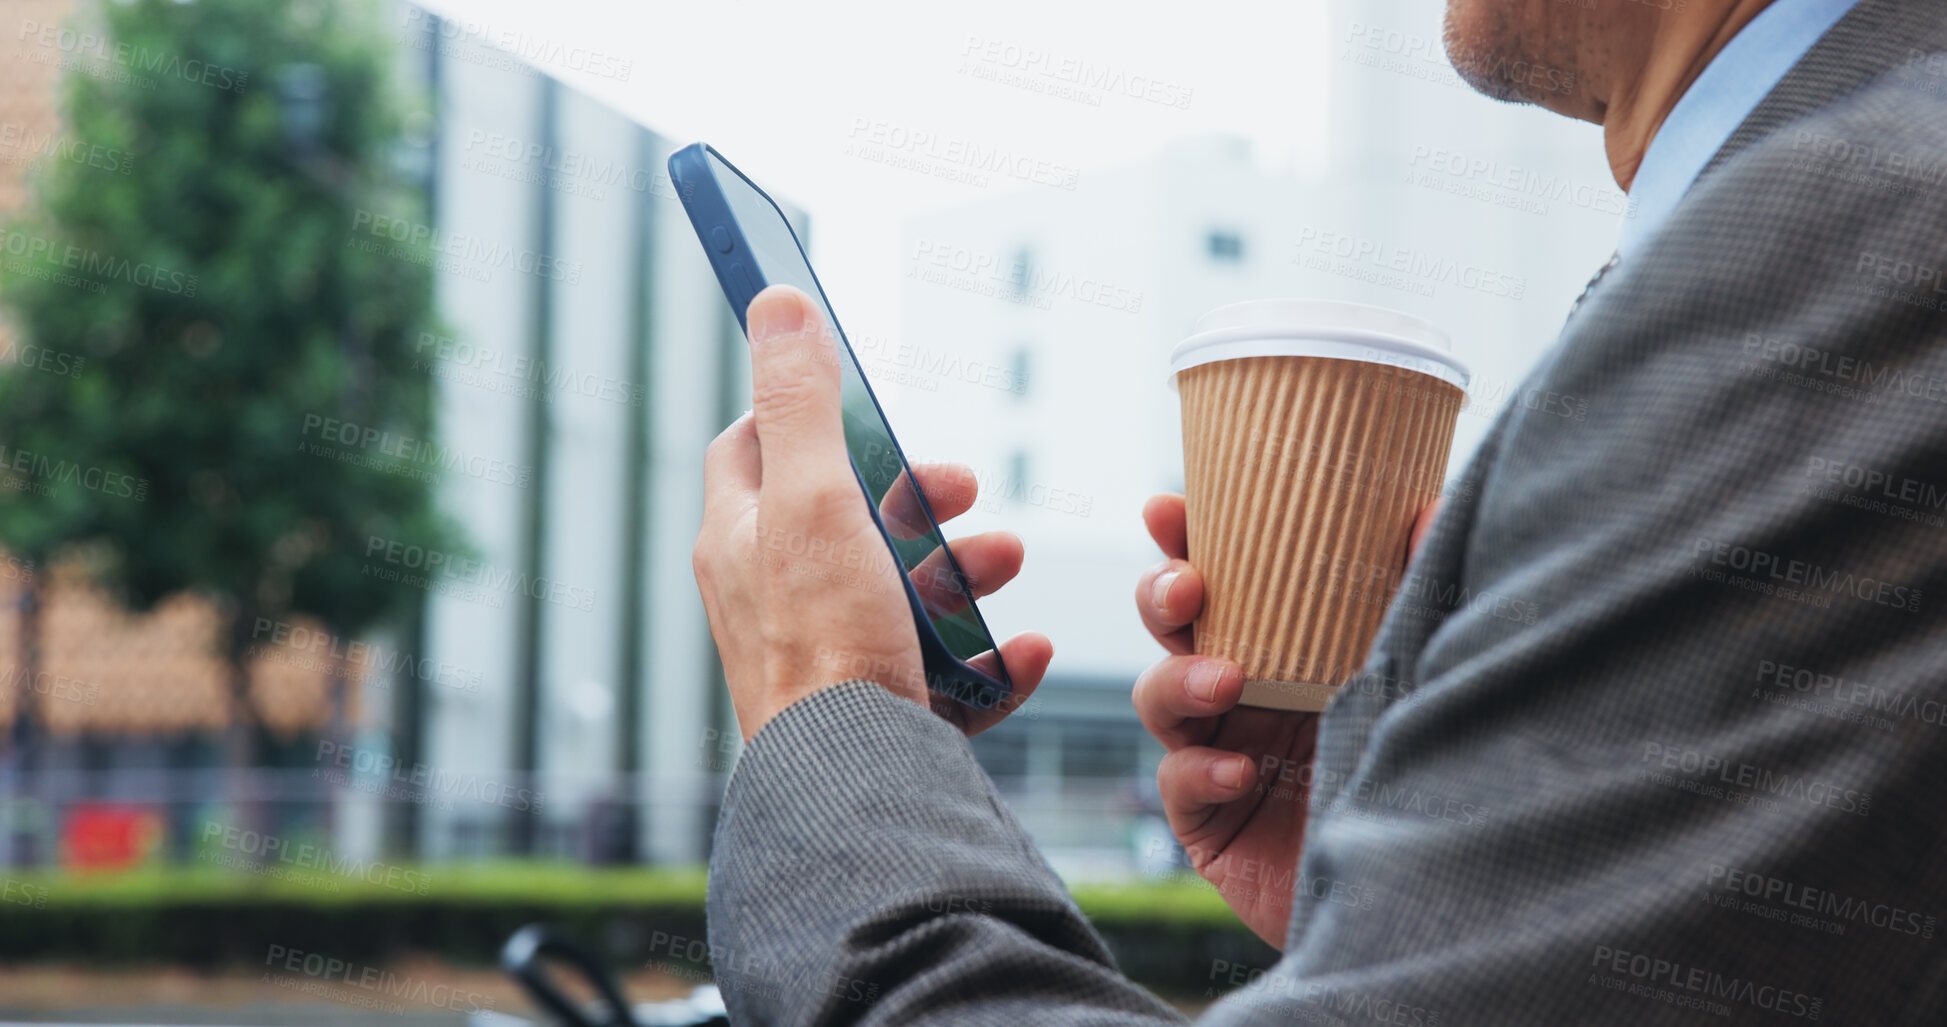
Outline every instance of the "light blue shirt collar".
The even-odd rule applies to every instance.
[[[1740,125],[1807,52],[1859,0],[1775,0],[1721,50],[1676,104],[1650,143],[1631,188],[1631,212],[1620,233],[1617,256],[1622,260],[1662,227],[1694,181]]]

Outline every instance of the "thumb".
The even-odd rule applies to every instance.
[[[821,309],[802,291],[792,286],[772,285],[753,298],[746,315],[752,362],[752,411],[760,449],[765,487],[777,485],[799,493],[843,480],[848,469],[841,414],[840,356]]]

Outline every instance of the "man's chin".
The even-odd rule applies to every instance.
[[[1476,91],[1495,100],[1527,104],[1539,102],[1509,70],[1520,65],[1508,55],[1520,52],[1521,35],[1510,20],[1507,0],[1449,0],[1446,10],[1443,36],[1447,55],[1458,76]]]
[[[1521,84],[1492,74],[1485,70],[1494,66],[1489,62],[1469,63],[1450,56],[1458,76],[1477,92],[1492,99],[1515,104],[1534,104],[1539,102],[1523,90]]]

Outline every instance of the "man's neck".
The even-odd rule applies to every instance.
[[[1629,75],[1611,82],[1593,120],[1603,125],[1607,155],[1615,180],[1624,191],[1629,191],[1654,136],[1689,88],[1730,41],[1774,0],[1728,0],[1714,5],[1692,3],[1682,12],[1657,10],[1634,39],[1637,56]],[[1621,66],[1629,66],[1628,54],[1609,49],[1607,54]]]

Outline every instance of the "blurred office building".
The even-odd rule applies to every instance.
[[[745,347],[666,176],[672,141],[556,79],[546,42],[397,2],[384,10],[401,77],[429,98],[398,157],[426,191],[425,224],[372,211],[347,226],[347,242],[382,245],[402,235],[430,241],[442,325],[418,339],[415,371],[435,379],[441,503],[471,541],[467,575],[428,586],[420,616],[374,638],[317,645],[295,624],[256,640],[252,695],[265,720],[306,740],[297,761],[257,773],[254,794],[280,808],[262,827],[324,842],[341,856],[452,860],[525,856],[687,865],[701,861],[738,739],[690,569],[705,444],[748,403]],[[1627,216],[1592,129],[1477,97],[1445,65],[1436,7],[1370,12],[1343,0],[1333,6],[1330,146],[1303,170],[1268,166],[1241,138],[1179,138],[1142,164],[1019,187],[910,220],[900,244],[900,335],[850,339],[911,457],[972,464],[982,496],[952,534],[1005,527],[1027,540],[1022,578],[981,605],[997,635],[1048,630],[1058,657],[1034,702],[975,742],[977,753],[1060,870],[1079,876],[1128,873],[1171,858],[1153,793],[1158,747],[1133,719],[1129,685],[1160,654],[1132,610],[1135,578],[1158,557],[1138,514],[1147,495],[1181,487],[1180,432],[1167,355],[1209,308],[1250,297],[1311,296],[1392,306],[1441,322],[1476,375],[1454,445],[1456,470],[1506,404],[1544,402],[1572,417],[1576,397],[1535,397],[1519,387]],[[194,826],[225,816],[217,739],[230,716],[216,610],[188,597],[136,618],[76,581],[43,598],[35,679],[92,689],[89,702],[50,705],[35,687],[0,689],[0,722],[13,726],[18,702],[39,703],[38,738],[0,760],[0,862],[40,864],[95,845],[110,864],[192,851]],[[52,64],[0,64],[0,212],[22,201],[26,168],[60,153]],[[17,686],[25,666],[18,584],[0,573],[0,668]],[[7,10],[42,25],[69,17],[67,0],[20,0]],[[573,61],[625,78],[615,58],[581,53]]]
[[[228,626],[216,606],[192,595],[173,596],[145,615],[132,614],[80,575],[34,566],[0,552],[0,728],[9,736],[0,765],[0,865],[61,862],[84,867],[116,867],[185,851],[203,814],[221,803],[222,787],[215,766],[221,733],[230,721],[230,674],[220,658]],[[0,218],[28,204],[33,177],[64,162],[115,166],[129,154],[75,137],[62,123],[56,106],[63,63],[21,47],[0,66]],[[252,699],[264,724],[288,732],[323,732],[357,709],[357,695],[344,693],[327,669],[296,659],[288,646],[266,645],[252,659]],[[18,41],[65,24],[82,30],[92,25],[93,9],[69,0],[19,0],[5,7],[7,37]],[[0,366],[43,369],[72,356],[50,352],[0,318]],[[284,793],[278,773],[265,772],[255,782],[266,797]],[[43,581],[37,608],[29,609],[29,582],[37,576]],[[316,804],[317,790],[300,787],[302,801]]]
[[[1535,396],[1520,383],[1556,335],[1573,299],[1611,251],[1628,203],[1609,176],[1595,132],[1536,110],[1492,106],[1458,79],[1443,56],[1437,5],[1415,12],[1335,5],[1332,147],[1310,170],[1267,168],[1240,137],[1181,138],[1141,165],[1082,175],[1060,188],[1024,188],[911,219],[902,235],[899,338],[852,340],[911,454],[973,464],[984,494],[961,533],[1003,528],[1023,534],[1029,558],[1018,582],[982,605],[997,634],[1055,626],[1056,661],[1023,723],[976,738],[976,748],[1058,865],[1076,873],[1144,865],[1155,825],[1138,819],[1161,751],[1136,722],[1128,695],[1133,677],[1162,654],[1137,620],[1132,592],[1140,572],[1161,558],[1138,516],[1149,494],[1182,489],[1180,413],[1168,381],[1169,354],[1208,309],[1249,298],[1307,297],[1375,304],[1414,313],[1443,325],[1474,375],[1449,468],[1457,476],[1498,412],[1509,403],[1544,403],[1573,417],[1577,398]],[[1104,830],[1105,810],[1123,829]]]
[[[701,861],[737,736],[689,566],[701,508],[701,462],[707,441],[749,404],[743,340],[670,186],[665,163],[675,144],[554,78],[498,46],[502,34],[401,5],[397,20],[406,59],[421,69],[437,110],[428,180],[445,333],[423,340],[423,358],[438,380],[439,436],[498,471],[446,476],[441,502],[470,531],[485,581],[511,574],[526,587],[437,590],[427,596],[423,651],[465,686],[420,688],[424,708],[394,707],[395,724],[373,726],[372,737],[424,740],[404,763],[437,768],[463,800],[419,805],[421,854],[436,859],[525,854],[681,864]]]
[[[690,864],[704,858],[722,779],[738,751],[712,644],[690,574],[705,444],[748,403],[743,342],[670,186],[664,164],[673,144],[547,74],[505,33],[398,3],[384,9],[401,79],[424,97],[398,158],[426,190],[428,224],[363,211],[346,226],[347,245],[430,240],[441,325],[418,339],[413,370],[435,379],[440,503],[471,542],[465,577],[429,575],[421,617],[370,639],[325,639],[314,624],[276,625],[252,637],[252,700],[265,724],[295,739],[296,765],[256,767],[241,794],[225,780],[220,740],[232,717],[222,615],[208,602],[183,595],[137,616],[75,579],[46,586],[32,664],[22,640],[22,575],[0,574],[7,614],[0,618],[0,719],[13,731],[16,703],[35,703],[31,725],[1,759],[0,862],[102,865],[194,857],[196,826],[237,815],[222,804],[241,796],[258,803],[247,825],[324,845],[336,858],[408,857],[435,860],[521,856]],[[62,154],[54,64],[19,61],[0,66],[0,210],[23,203],[28,171]],[[35,0],[8,8],[35,25],[85,24],[92,8]],[[42,694],[57,686],[87,690],[81,701],[55,703]]]

